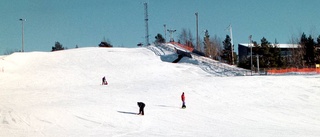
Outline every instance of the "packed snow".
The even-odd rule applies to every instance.
[[[0,57],[0,136],[31,137],[45,136],[52,137],[85,137],[89,136],[100,137],[112,136],[119,137],[153,136],[200,137],[212,136],[223,137],[320,137],[320,75],[253,76],[219,76],[204,70],[200,63],[189,63],[196,61],[192,59],[186,59],[178,63],[170,63],[170,59],[175,60],[174,56],[167,53],[154,54],[162,49],[149,50],[151,48],[99,48],[91,47],[52,52],[40,52],[18,53]],[[136,102],[142,102],[146,103],[145,116],[137,115],[139,109]],[[181,109],[182,102],[180,97],[183,91],[185,93],[187,109]],[[107,80],[109,85],[101,85],[103,75]]]

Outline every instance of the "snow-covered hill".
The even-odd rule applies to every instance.
[[[196,64],[184,62],[175,64],[163,60],[170,56],[160,56],[146,48],[80,48],[76,49],[47,53],[43,52],[17,53],[7,56],[0,57],[0,136],[16,136],[21,137],[30,136],[48,136],[52,137],[63,136],[104,136],[179,136],[183,137],[206,136],[235,137],[268,137],[272,136],[285,137],[320,137],[320,75],[282,76],[253,76],[231,77],[219,77],[207,72]],[[146,102],[145,116],[134,115],[138,112],[137,101]],[[187,109],[180,109],[181,104],[180,95],[185,91]],[[101,85],[101,79],[105,75],[109,84],[105,86]]]

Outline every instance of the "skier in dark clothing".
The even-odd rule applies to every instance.
[[[108,85],[108,82],[106,80],[105,75],[102,79],[102,85]]]
[[[142,102],[137,102],[137,104],[139,107],[139,111],[138,115],[141,115],[139,114],[144,115],[144,110],[145,104]]]
[[[102,85],[104,85],[106,79],[105,78],[104,76],[102,79]]]

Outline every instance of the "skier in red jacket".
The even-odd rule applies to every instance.
[[[181,96],[182,104],[182,108],[186,108],[185,102],[185,98],[184,91]]]

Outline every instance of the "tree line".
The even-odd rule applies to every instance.
[[[51,51],[53,52],[54,51],[64,50],[68,48],[63,47],[63,45],[61,43],[57,41],[57,43],[56,41],[54,46],[53,46]],[[113,46],[109,40],[107,42],[104,37],[104,41],[103,39],[98,46],[101,47],[113,47]],[[78,48],[78,46],[77,44],[75,48]]]
[[[267,39],[263,37],[260,44],[255,41],[251,42],[253,43],[252,51],[254,55],[252,65],[257,64],[256,58],[259,57],[259,64],[260,68],[296,68],[315,67],[316,64],[320,64],[320,34],[315,41],[311,34],[307,37],[305,33],[302,33],[300,38],[292,38],[291,42],[291,46],[285,48],[281,50],[277,41],[272,45]],[[244,60],[237,65],[240,67],[250,69],[251,65],[251,57],[247,55],[247,57],[241,60]]]

